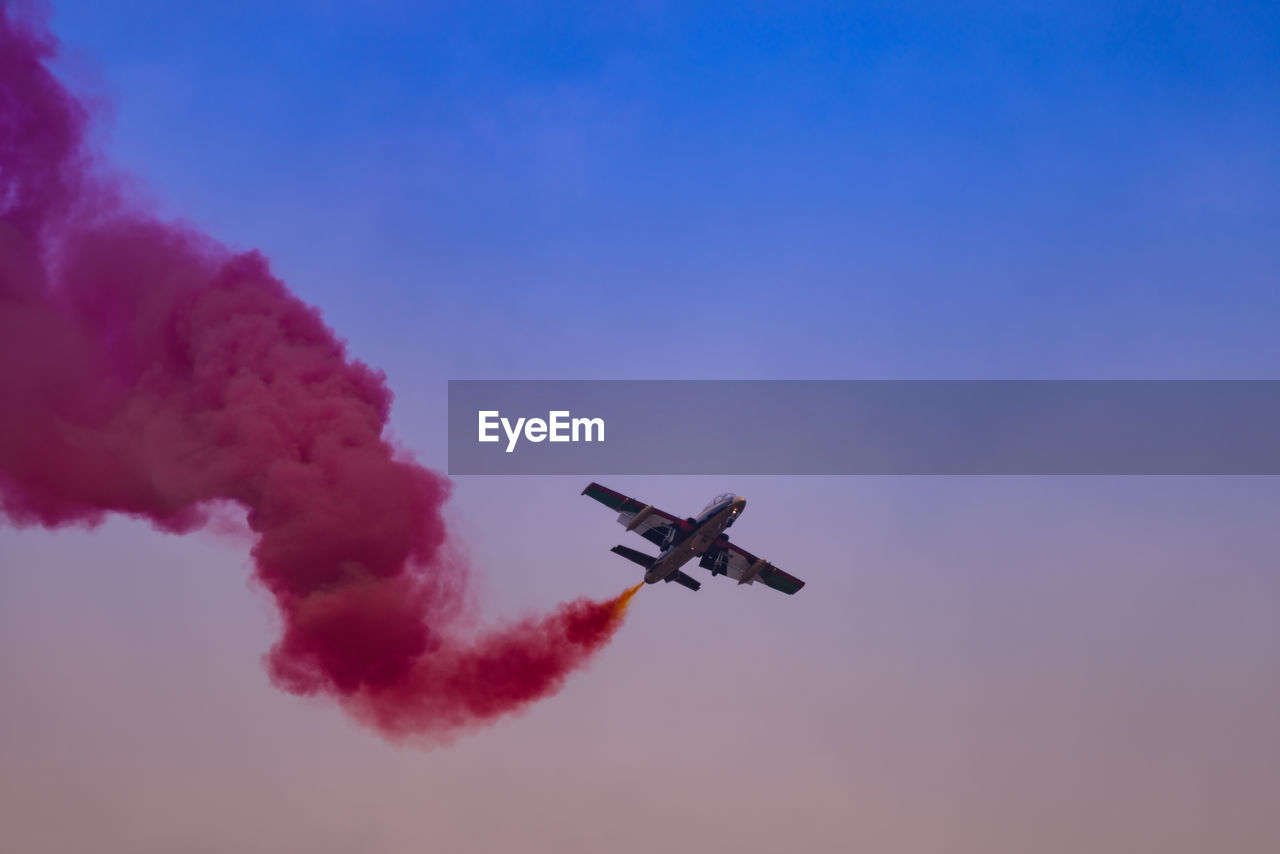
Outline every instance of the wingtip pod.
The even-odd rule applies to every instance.
[[[625,523],[625,530],[629,532],[633,531],[647,520],[655,509],[651,504],[641,508],[633,517],[629,522]]]
[[[771,564],[767,561],[763,559],[756,559],[738,581],[738,585],[750,584],[764,571],[772,568]]]

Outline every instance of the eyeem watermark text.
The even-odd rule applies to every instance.
[[[506,453],[512,453],[521,436],[529,442],[538,443],[543,441],[558,442],[604,442],[604,418],[572,418],[570,410],[553,410],[548,412],[548,419],[518,417],[513,424],[509,418],[502,417],[499,410],[479,410],[478,415],[478,441],[482,443],[500,442],[501,438],[498,434],[499,426],[507,438]]]

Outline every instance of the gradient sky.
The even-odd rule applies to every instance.
[[[1271,5],[1037,4],[1037,10],[892,4],[788,9],[761,4],[588,6],[373,3],[180,3],[57,2],[51,24],[66,46],[59,73],[106,112],[98,133],[106,158],[136,177],[135,193],[237,248],[256,248],[395,389],[394,434],[429,466],[444,466],[445,382],[451,378],[1280,378],[1280,12]],[[776,851],[1246,853],[1280,848],[1279,481],[1265,478],[602,478],[608,485],[682,514],[729,488],[749,497],[732,537],[810,583],[796,598],[709,582],[699,591],[643,589],[617,641],[551,701],[432,753],[386,744],[329,705],[277,692],[260,664],[277,631],[266,595],[248,585],[247,543],[210,534],[170,537],[123,518],[89,530],[0,532],[0,848],[25,852]],[[546,608],[569,596],[616,594],[635,574],[606,549],[623,539],[609,512],[578,496],[582,478],[459,478],[450,510],[493,619]]]

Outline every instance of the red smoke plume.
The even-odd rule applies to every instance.
[[[166,531],[186,532],[207,522],[211,503],[231,501],[244,508],[256,541],[252,551],[257,577],[276,599],[284,633],[268,657],[272,681],[295,694],[329,694],[385,734],[440,737],[515,710],[554,691],[616,632],[631,592],[605,603],[579,599],[550,614],[474,636],[462,616],[468,569],[447,555],[441,509],[450,489],[446,478],[402,458],[383,437],[392,398],[382,375],[349,357],[315,310],[291,295],[258,253],[233,254],[208,237],[131,208],[94,166],[84,138],[89,113],[47,70],[57,44],[43,29],[0,4],[0,511],[16,524],[94,524],[111,511],[145,518]]]

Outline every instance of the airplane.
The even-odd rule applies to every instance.
[[[634,531],[663,549],[657,557],[620,545],[610,551],[646,568],[644,581],[649,584],[674,581],[694,591],[700,589],[701,583],[680,570],[683,565],[696,558],[700,567],[710,570],[712,577],[723,575],[737,581],[739,585],[761,582],[774,589],[793,596],[806,583],[735,545],[730,544],[725,530],[734,523],[745,507],[745,499],[732,493],[717,495],[697,516],[682,519],[598,484],[592,481],[581,493],[619,512],[618,521],[629,531]]]

